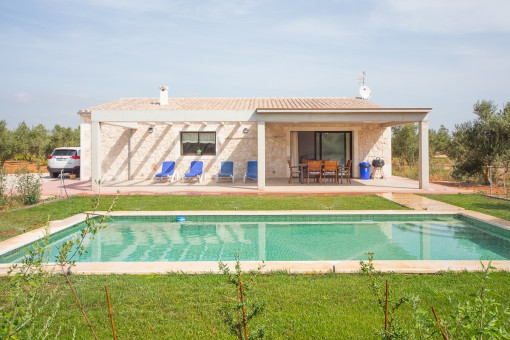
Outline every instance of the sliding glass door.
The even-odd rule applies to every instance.
[[[352,132],[334,131],[303,131],[298,132],[298,146],[299,160],[307,159],[326,160],[335,160],[339,162],[339,164],[346,164],[347,160],[353,159],[351,155],[352,151],[351,142],[352,144]]]

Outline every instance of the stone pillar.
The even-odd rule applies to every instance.
[[[92,191],[97,192],[99,191],[99,186],[98,181],[101,180],[102,175],[102,171],[101,143],[101,129],[100,122],[96,121],[92,121],[91,126],[91,173]]]
[[[425,190],[429,188],[429,139],[428,135],[429,129],[428,114],[419,124],[419,184],[419,188]]]
[[[265,121],[260,121],[259,119],[257,129],[257,153],[258,167],[257,172],[258,182],[257,186],[258,190],[263,191],[265,190],[265,167],[266,169],[265,162]]]
[[[80,159],[80,180],[86,181],[91,179],[91,125],[90,114],[88,115],[81,115],[80,130],[80,142],[81,154]]]

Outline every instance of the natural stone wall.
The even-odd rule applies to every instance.
[[[211,178],[220,171],[221,161],[234,161],[234,171],[239,179],[243,177],[246,170],[246,161],[257,158],[256,138],[256,123],[228,123],[208,122],[207,125],[200,123],[192,123],[188,124],[180,123],[167,124],[162,122],[155,125],[143,123],[138,123],[138,129],[132,130],[131,141],[131,178],[149,179],[161,170],[162,162],[168,160],[176,161],[176,170],[180,176],[189,171],[191,161],[199,160],[204,162],[204,172],[207,178]],[[103,162],[102,166],[103,178],[108,181],[127,180],[128,176],[128,155],[129,129],[110,125],[102,124],[101,129],[102,140],[101,141]],[[196,132],[194,131],[216,132],[217,152],[216,156],[203,155],[181,156],[180,131]],[[249,129],[247,133],[242,132],[245,128]],[[153,128],[152,134],[149,131],[149,127]]]
[[[162,161],[176,160],[176,169],[180,176],[189,171],[190,161],[199,160],[204,161],[204,171],[209,180],[219,172],[221,161],[233,161],[237,178],[242,179],[246,170],[246,161],[257,158],[257,124],[253,122],[209,122],[205,123],[197,122],[186,123],[176,122],[172,123],[158,123],[154,125],[138,122],[138,128],[131,131],[127,128],[101,123],[102,180],[111,181],[128,180],[129,139],[131,138],[131,179],[150,179],[161,170]],[[279,123],[266,123],[266,178],[280,178],[287,177],[289,173],[287,161],[290,157],[290,131],[357,131],[358,137],[357,160],[370,162],[377,157],[383,158],[386,164],[383,170],[386,176],[391,175],[391,128],[383,128],[357,124],[335,124],[301,123],[297,124]],[[216,132],[217,152],[215,156],[202,155],[182,156],[181,152],[180,131],[195,131]],[[82,149],[81,172],[82,179],[90,179],[90,115],[81,114],[81,145]],[[151,133],[149,127],[154,128]],[[359,164],[353,164],[353,168]]]
[[[121,127],[105,124],[101,124],[101,149],[102,153],[101,158],[102,162],[101,164],[102,180],[106,180],[127,179],[128,163],[128,153],[129,133],[129,129]]]
[[[359,131],[359,156],[360,162],[368,162],[371,164],[373,159],[380,158],[384,160],[385,164],[383,170],[385,176],[391,176],[391,128],[383,128],[375,126],[370,126],[368,125]]]
[[[391,128],[384,128],[362,124],[348,124],[334,123],[325,125],[320,123],[266,123],[266,174],[267,178],[274,177],[289,177],[289,171],[287,161],[290,157],[290,131],[349,131],[358,133],[358,142],[357,155],[352,155],[353,159],[357,159],[361,162],[365,161],[370,162],[377,157],[384,159],[386,164],[383,168],[385,176],[391,176]],[[359,164],[353,164],[353,173],[360,174],[357,168]],[[353,153],[357,149],[353,147]]]
[[[288,165],[287,160],[289,159],[289,155],[287,155],[287,150],[289,141],[288,138],[288,132],[285,131],[283,124],[276,124],[266,123],[266,148],[265,146],[266,153],[266,178],[288,177]]]

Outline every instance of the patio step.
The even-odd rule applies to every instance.
[[[425,197],[410,193],[382,193],[377,195],[379,196],[405,206],[414,210],[431,211],[449,211],[456,212],[465,210],[465,209],[445,203],[430,199]]]

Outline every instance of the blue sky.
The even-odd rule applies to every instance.
[[[500,107],[510,99],[510,0],[351,0],[281,1],[275,0],[205,1],[139,0],[18,0],[0,2],[0,119],[5,119],[12,130],[23,120],[30,125],[44,124],[51,129],[55,124],[77,127],[80,121],[76,111],[123,97],[157,97],[160,84],[169,86],[169,97],[292,97],[359,97],[358,76],[366,70],[366,83],[372,90],[372,102],[387,107],[432,107],[430,126],[436,130],[442,123],[452,131],[455,124],[474,119],[471,106],[480,99],[492,100]]]

